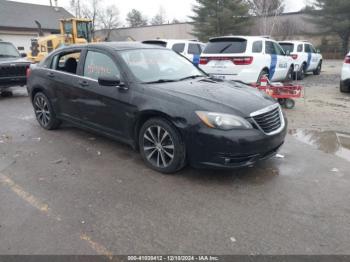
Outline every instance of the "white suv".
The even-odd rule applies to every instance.
[[[150,44],[162,46],[166,48],[171,49],[184,56],[194,63],[196,65],[200,64],[199,63],[200,55],[204,49],[205,48],[205,44],[194,40],[188,40],[168,39],[159,39],[155,40],[148,40],[141,42],[145,44]]]
[[[262,76],[267,75],[271,81],[282,81],[291,78],[294,70],[293,59],[285,54],[283,50],[277,42],[271,39],[263,37],[241,36],[226,36],[213,38],[208,43],[201,56],[200,63],[200,68],[209,74],[221,79],[240,81],[246,83],[259,83]]]
[[[314,48],[312,44],[306,41],[283,41],[279,43],[287,54],[290,54],[294,60],[295,68],[295,78],[302,80],[307,72],[311,72],[315,75],[320,75],[322,68],[322,62],[323,58],[321,54]]]
[[[340,87],[340,91],[343,92],[350,92],[350,54],[349,52],[345,58],[344,63],[342,69]]]

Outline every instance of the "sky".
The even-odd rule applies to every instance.
[[[167,20],[171,21],[175,18],[181,21],[188,21],[188,16],[191,15],[191,9],[196,0],[101,0],[101,5],[105,5],[107,6],[113,4],[118,7],[120,14],[120,21],[124,23],[126,15],[130,10],[134,8],[139,10],[145,15],[149,18],[151,18],[159,11],[160,5],[165,9]],[[305,6],[305,2],[309,0],[286,0],[286,11],[289,12],[298,11]],[[16,0],[16,1],[29,3],[49,5],[50,0]],[[58,0],[58,5],[64,7],[68,9],[69,7],[70,0]]]

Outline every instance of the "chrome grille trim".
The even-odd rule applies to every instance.
[[[251,119],[258,128],[261,131],[265,134],[271,136],[279,133],[283,130],[285,126],[285,122],[283,114],[280,105],[276,103],[276,104],[273,105],[262,109],[257,111],[250,114]]]

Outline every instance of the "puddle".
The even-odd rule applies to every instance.
[[[312,146],[326,153],[333,154],[350,162],[350,134],[340,132],[328,131],[322,131],[299,129],[291,130],[288,132],[298,140],[304,143]]]

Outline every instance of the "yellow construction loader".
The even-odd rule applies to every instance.
[[[92,35],[92,21],[90,19],[70,18],[68,19],[60,19],[60,35],[50,35],[44,36],[39,22],[35,21],[38,26],[39,32],[39,38],[33,39],[31,41],[31,51],[27,54],[27,58],[36,63],[40,62],[44,57],[51,52],[56,49],[61,47],[73,44],[84,44],[88,43],[93,42]]]

